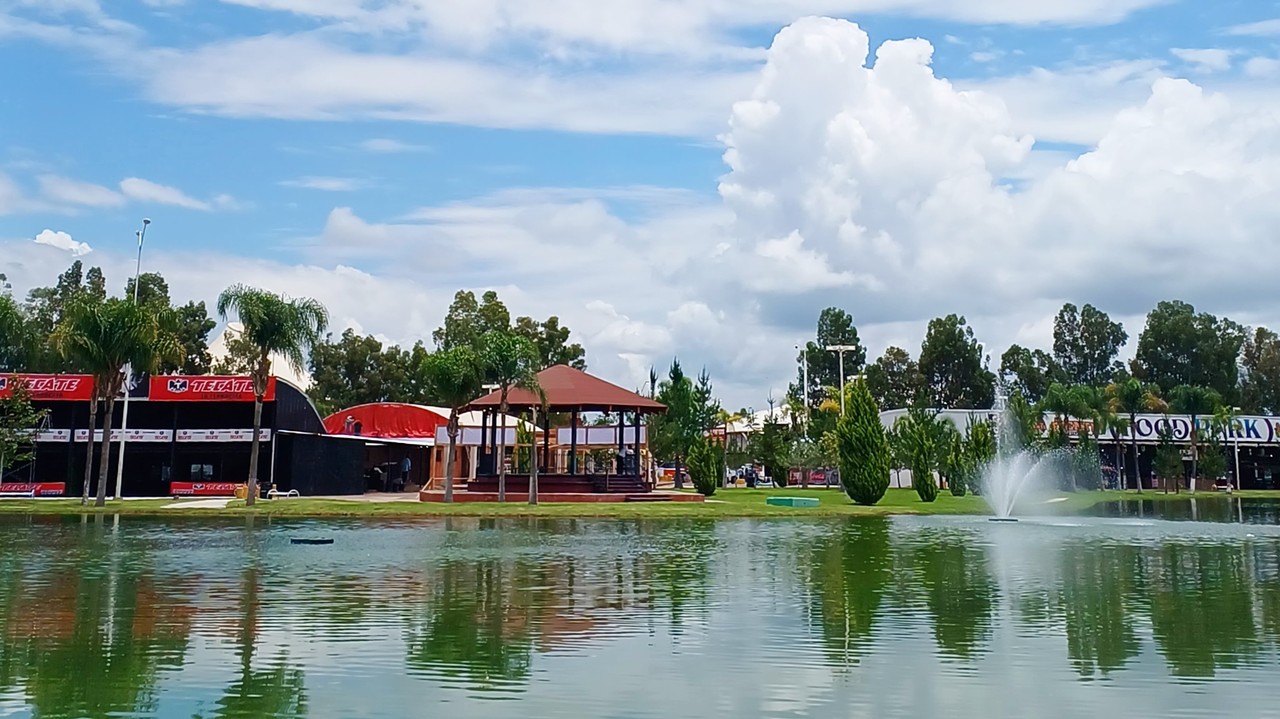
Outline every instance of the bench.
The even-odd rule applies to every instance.
[[[295,489],[291,489],[284,492],[274,489],[270,489],[267,493],[267,499],[288,498],[300,498],[300,493]]]

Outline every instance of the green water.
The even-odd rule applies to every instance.
[[[1147,520],[1128,516],[993,524],[978,518],[914,518],[813,521],[692,521],[476,520],[262,523],[96,518],[0,518],[0,717],[573,717],[1280,717],[1280,531],[1275,526]],[[332,546],[292,546],[290,537],[334,537]]]

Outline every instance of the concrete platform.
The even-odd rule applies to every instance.
[[[768,497],[765,504],[776,506],[799,507],[814,507],[819,506],[820,500],[816,498],[804,497]]]
[[[706,499],[700,494],[692,493],[656,491],[642,494],[606,493],[563,493],[539,492],[538,497],[541,503],[594,503],[651,502],[669,501],[676,502],[702,502]],[[455,503],[498,502],[498,494],[494,492],[471,492],[463,490],[454,492]],[[423,502],[444,502],[444,492],[439,490],[424,490],[419,492],[419,500]],[[524,492],[508,492],[506,498],[508,503],[528,502],[528,495]]]

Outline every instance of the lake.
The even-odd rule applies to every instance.
[[[499,717],[580,718],[763,717],[1280,717],[1280,528],[1266,524],[1165,521],[1117,511],[1111,517],[1043,518],[1005,526],[972,517],[689,521],[516,520],[312,521],[22,517],[0,517],[0,717]],[[293,537],[332,537],[330,546],[293,545]]]

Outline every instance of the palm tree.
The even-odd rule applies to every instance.
[[[424,384],[430,396],[450,408],[447,430],[449,440],[445,465],[445,503],[452,503],[457,438],[459,430],[459,413],[482,392],[483,374],[480,359],[474,350],[466,345],[446,350],[442,350],[426,356],[420,369]]]
[[[732,413],[722,408],[718,408],[716,415],[716,423],[724,429],[724,434],[722,440],[722,454],[721,469],[726,476],[720,478],[720,483],[724,484],[727,479],[727,457],[729,445],[731,424],[745,418],[745,410],[740,410],[737,412]],[[807,486],[808,477],[806,472],[805,479],[805,486]]]
[[[53,333],[54,344],[65,358],[77,364],[94,377],[95,397],[92,401],[82,505],[87,504],[93,452],[93,431],[96,425],[99,402],[105,403],[105,418],[100,450],[101,457],[95,503],[96,508],[104,506],[109,465],[110,427],[115,400],[124,383],[124,368],[130,364],[136,371],[153,372],[160,362],[180,358],[182,349],[168,325],[169,316],[144,309],[128,300],[113,298],[98,302],[87,302],[73,306]]]
[[[1214,421],[1215,431],[1220,433],[1224,441],[1232,439],[1232,434],[1237,432],[1236,437],[1241,430],[1242,425],[1239,419],[1238,408],[1223,404],[1214,414]],[[1238,444],[1236,450],[1237,467],[1231,470],[1233,489],[1240,489],[1240,478],[1236,476],[1238,467]]]
[[[506,421],[509,408],[508,400],[511,388],[519,388],[534,391],[539,389],[537,373],[541,360],[536,348],[525,338],[506,331],[491,330],[481,337],[481,358],[488,377],[499,386],[500,396],[499,408],[501,425],[498,456],[499,468],[499,502],[505,502],[506,488]]]
[[[308,298],[291,299],[265,290],[238,284],[225,289],[218,298],[217,309],[219,315],[225,322],[233,311],[244,328],[242,337],[249,342],[256,353],[255,363],[250,373],[255,395],[253,434],[251,448],[246,506],[253,506],[257,495],[257,480],[263,403],[271,375],[271,358],[274,353],[282,356],[296,372],[302,372],[307,354],[318,343],[328,324],[328,311],[319,301]]]
[[[1128,415],[1128,425],[1133,431],[1130,436],[1130,442],[1134,468],[1137,492],[1142,493],[1142,484],[1140,470],[1136,428],[1137,414],[1148,412],[1165,412],[1168,408],[1167,404],[1161,399],[1158,386],[1146,384],[1135,378],[1129,378],[1122,381],[1113,383],[1106,388],[1106,394],[1111,411],[1121,415]]]
[[[1198,475],[1198,438],[1199,432],[1198,417],[1213,416],[1222,405],[1221,396],[1214,390],[1204,387],[1188,385],[1180,385],[1172,390],[1170,394],[1172,408],[1179,413],[1189,415],[1191,424],[1190,437],[1192,456],[1191,491],[1194,492],[1195,479]]]

